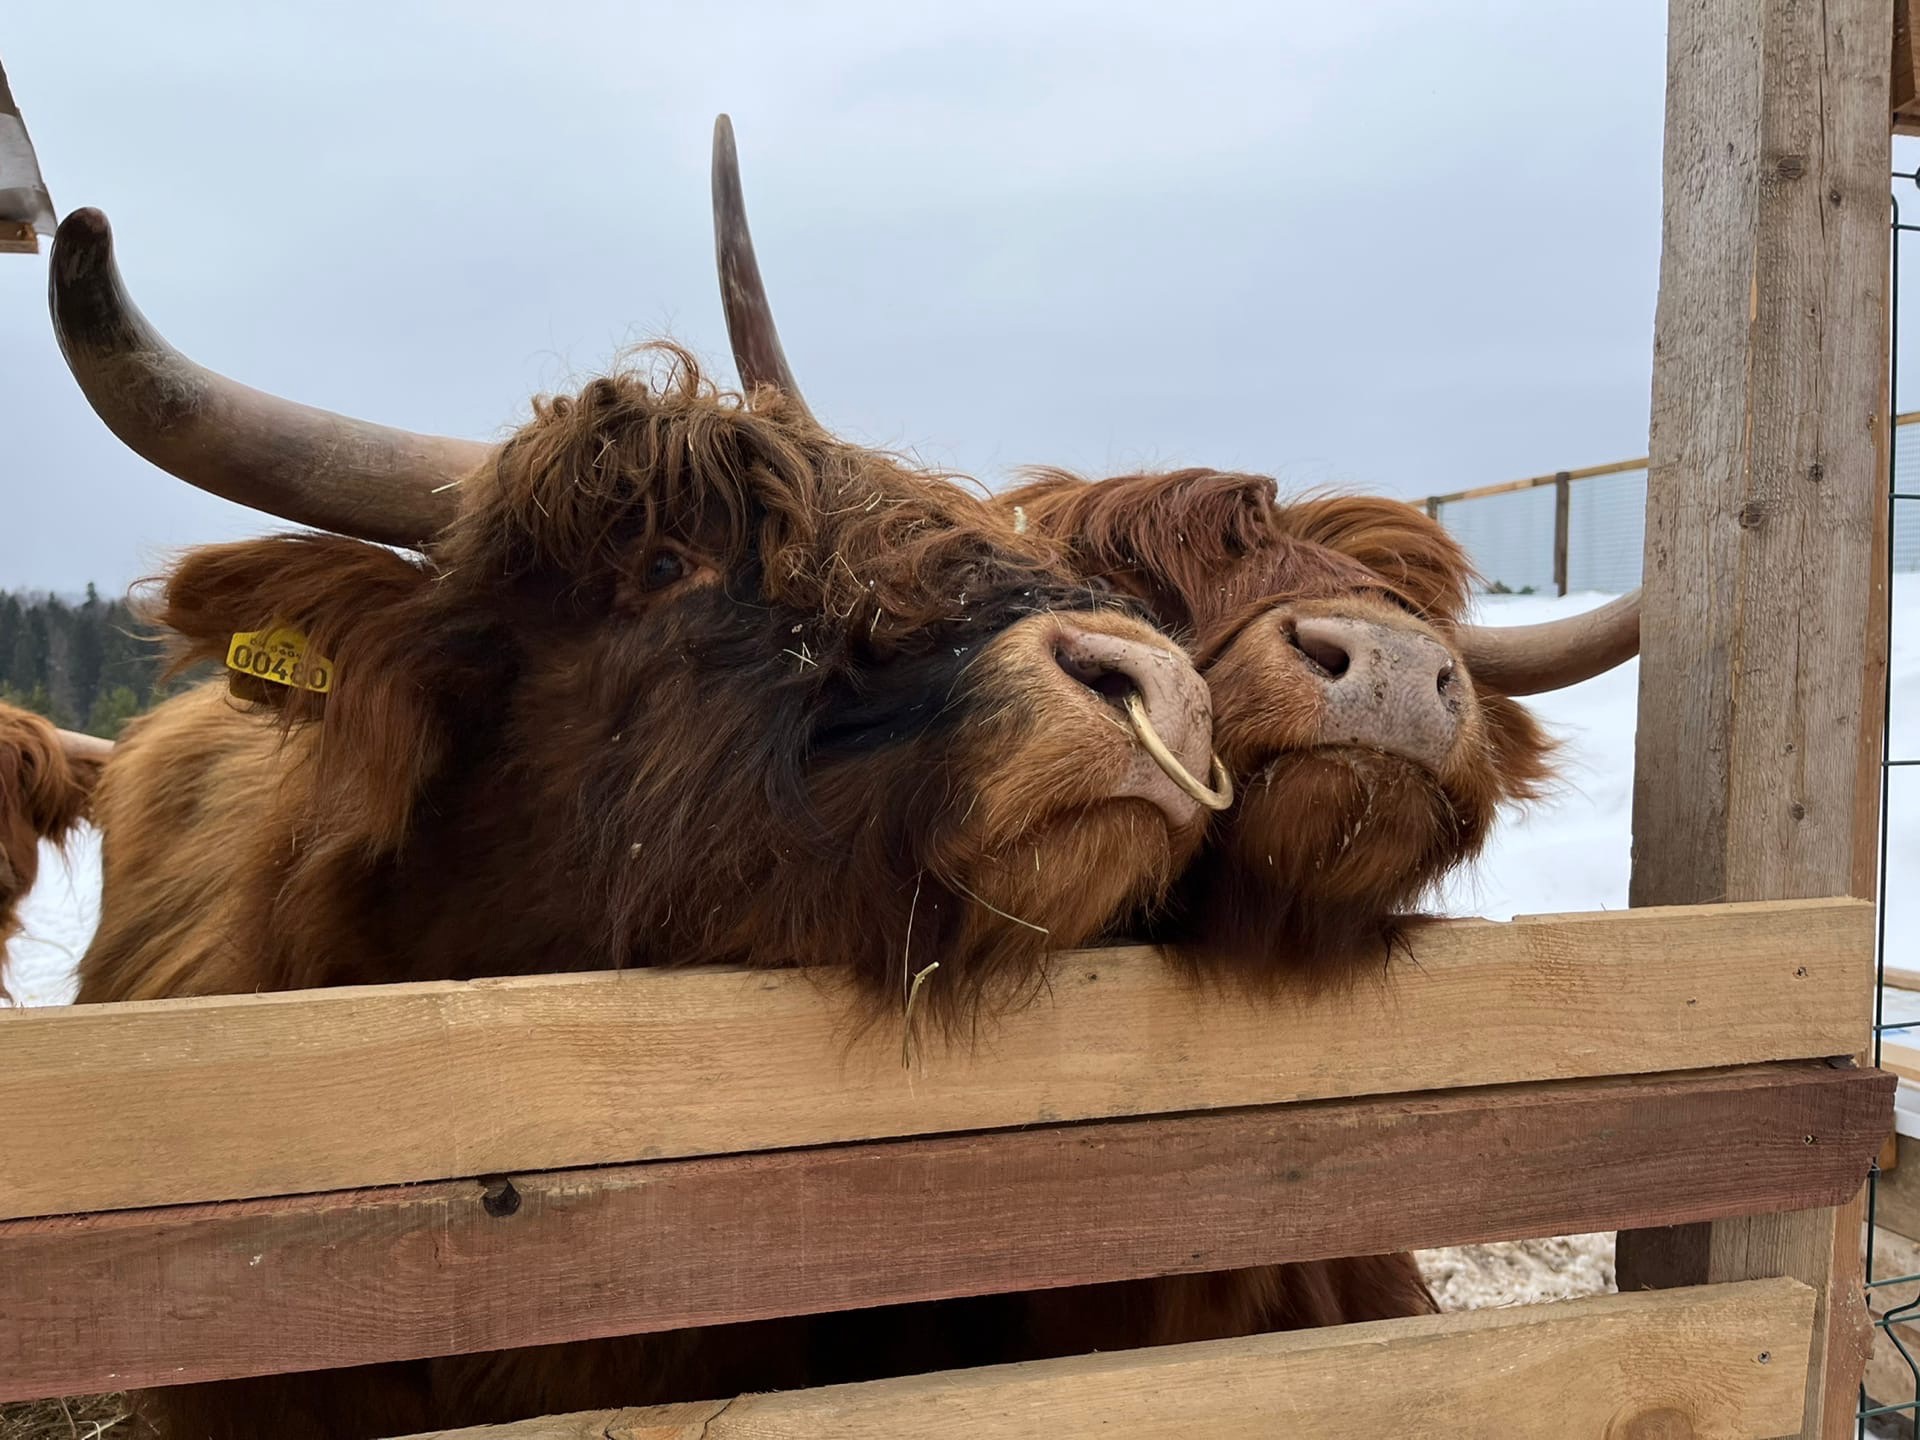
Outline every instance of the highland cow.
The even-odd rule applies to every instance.
[[[1401,501],[1328,495],[1281,504],[1268,477],[1194,469],[1091,481],[1052,469],[995,498],[1019,529],[1062,544],[1085,581],[1141,601],[1163,629],[1182,638],[1209,685],[1228,807],[1164,904],[1127,917],[1132,934],[1159,941],[1200,980],[1232,979],[1262,1000],[1382,977],[1423,917],[1415,908],[1445,875],[1477,855],[1502,804],[1536,798],[1551,778],[1551,741],[1514,697],[1570,685],[1629,659],[1638,649],[1638,592],[1590,614],[1534,627],[1484,628],[1465,621],[1474,570],[1439,522]],[[1434,1304],[1407,1254],[1140,1281],[1029,1297],[1029,1356],[1201,1339],[1428,1312]],[[713,170],[716,258],[737,367],[759,403],[804,404],[780,342],[751,241],[730,124],[717,125]]]
[[[204,370],[166,345],[125,296],[103,216],[81,210],[59,227],[51,299],[63,354],[96,410],[133,447],[186,480],[325,530],[191,550],[161,581],[154,611],[182,661],[236,667],[131,724],[92,797],[106,876],[99,929],[80,966],[80,1002],[641,965],[788,966],[831,958],[871,1014],[902,1008],[908,963],[940,962],[918,1003],[927,1021],[961,1027],[1043,985],[1047,951],[1086,942],[1167,890],[1201,840],[1212,760],[1207,690],[1178,647],[1140,618],[1138,604],[1082,582],[1057,548],[956,483],[833,439],[798,406],[747,405],[714,389],[685,352],[656,346],[651,373],[618,373],[547,401],[500,447],[401,434],[276,400]],[[697,1397],[840,1376],[889,1347],[832,1344],[828,1319],[152,1392],[142,1405],[170,1436],[385,1434],[601,1403]],[[261,632],[295,633],[292,665],[259,665]]]

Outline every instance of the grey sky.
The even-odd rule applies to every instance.
[[[733,113],[757,243],[790,358],[814,408],[842,433],[1003,483],[1016,465],[1054,462],[1093,472],[1198,462],[1411,495],[1642,453],[1658,255],[1664,3],[1115,3],[820,4],[356,3],[304,7],[123,3],[10,7],[0,48],[59,212],[96,204],[112,218],[129,287],[162,333],[203,363],[277,393],[390,423],[488,437],[524,414],[528,396],[595,372],[625,343],[670,332],[730,373],[711,255],[706,165],[714,113]],[[177,546],[270,528],[271,523],[161,476],[122,448],[88,411],[58,359],[44,309],[46,255],[0,257],[0,588],[120,588]]]

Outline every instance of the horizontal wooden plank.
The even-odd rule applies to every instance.
[[[1553,485],[1564,475],[1567,480],[1575,481],[1643,470],[1647,464],[1646,457],[1631,459],[1590,466],[1563,472],[1557,472],[1479,486],[1460,491],[1431,496],[1423,503],[1441,505],[1494,497]]]
[[[1875,1183],[1873,1195],[1873,1222],[1880,1228],[1920,1242],[1920,1142],[1902,1138],[1897,1141],[1900,1162],[1892,1169],[1883,1171]]]
[[[1891,1115],[1892,1077],[1815,1061],[1665,1077],[1628,1077],[1348,1100],[520,1176],[506,1189],[469,1182],[0,1223],[0,1399],[457,1353],[801,1313],[1474,1242],[1833,1205],[1860,1186]]]
[[[983,1034],[974,1049],[923,1041],[914,1071],[903,1071],[897,1023],[850,1033],[848,1005],[817,972],[641,971],[0,1012],[0,1218],[294,1193],[460,1176],[1377,1093],[1852,1054],[1867,1041],[1872,907],[1845,899],[1453,922],[1422,931],[1389,980],[1342,995],[1262,1002],[1192,987],[1148,949],[1096,951],[1060,956],[1050,995]]]
[[[1881,1046],[1881,1064],[1883,1068],[1909,1082],[1920,1083],[1920,1046],[1883,1038]]]
[[[1533,1440],[1548,1434],[1568,1440],[1687,1437],[1691,1440],[1758,1440],[1793,1429],[1802,1408],[1814,1298],[1806,1285],[1784,1278],[1462,1313],[954,1372],[814,1390],[738,1397],[730,1401],[550,1418],[414,1440],[890,1440],[1023,1440],[1042,1435],[1052,1440],[1183,1440],[1198,1434],[1213,1440],[1315,1439],[1370,1434]]]

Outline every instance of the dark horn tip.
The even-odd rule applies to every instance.
[[[104,212],[94,207],[83,207],[72,212],[59,224],[54,237],[55,247],[95,247],[111,243],[111,227]]]
[[[54,232],[54,248],[46,276],[49,297],[53,304],[57,330],[64,330],[81,321],[81,312],[101,304],[102,283],[110,288],[113,274],[113,231],[105,212],[88,205],[68,215]]]

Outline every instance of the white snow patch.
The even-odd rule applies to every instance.
[[[48,844],[41,845],[39,878],[21,909],[22,929],[8,947],[0,980],[18,1003],[29,1005],[59,1005],[73,1002],[78,960],[91,940],[98,918],[100,887],[99,836],[87,826],[73,837],[65,853]]]

